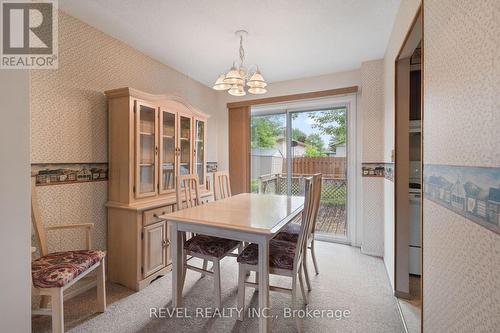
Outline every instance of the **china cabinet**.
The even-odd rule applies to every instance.
[[[168,95],[153,95],[130,88],[122,88],[104,92],[108,100],[109,163],[108,212],[108,276],[110,280],[135,290],[140,290],[157,277],[170,271],[169,224],[159,217],[176,209],[176,176],[194,173],[199,176],[201,201],[206,202],[212,198],[212,194],[207,190],[205,156],[207,115],[195,108],[179,97]]]

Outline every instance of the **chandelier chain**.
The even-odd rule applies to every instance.
[[[245,58],[245,52],[243,46],[243,37],[241,34],[240,39],[239,55],[240,57],[240,67],[243,67],[243,63]]]

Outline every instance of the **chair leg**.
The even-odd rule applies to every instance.
[[[221,289],[220,268],[220,261],[217,259],[213,261],[213,268],[214,276],[213,274],[214,282],[214,289],[215,303],[217,308],[221,308]]]
[[[183,290],[186,278],[187,272],[187,255],[185,252],[182,257],[183,258],[182,263],[182,268],[181,266],[182,272],[182,278],[180,282],[180,285],[181,295]]]
[[[239,266],[238,283],[237,307],[238,309],[238,317],[237,319],[241,321],[244,319],[244,313],[245,303],[244,305],[245,297],[245,283],[247,272],[247,271],[241,264],[237,266]]]
[[[292,276],[292,284],[291,288],[292,298],[292,309],[296,309],[296,297],[297,279],[297,274],[294,274],[293,278]]]
[[[106,308],[106,298],[105,277],[105,264],[104,259],[102,259],[100,264],[97,269],[97,297],[98,311],[101,312],[105,312]]]
[[[305,291],[305,289],[302,275],[302,271],[299,267],[298,273],[297,271],[300,287],[304,303],[305,304],[307,305],[308,304],[308,300],[307,295]]]
[[[303,266],[304,275],[308,291],[310,291],[312,290],[310,281],[309,276],[307,264],[307,251],[305,251],[303,255],[303,261],[302,268]]]
[[[51,297],[52,319],[52,333],[64,333],[64,315],[63,296],[63,292],[62,288],[54,288],[51,293]]]
[[[203,270],[207,270],[208,262],[208,260],[207,259],[203,259],[203,267],[202,265]],[[201,277],[205,277],[205,273],[202,273]]]
[[[311,242],[310,246],[311,254],[313,261],[314,266],[316,274],[317,276],[319,273],[318,264],[317,264],[315,252],[315,243],[314,238]]]

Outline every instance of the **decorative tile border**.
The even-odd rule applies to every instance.
[[[478,167],[455,166],[431,164],[424,164],[424,197],[500,235],[500,168]]]
[[[381,162],[379,163],[362,163],[362,177],[368,177],[385,178],[393,182],[394,172],[394,163],[389,163]]]
[[[216,172],[218,171],[218,162],[206,162],[206,169],[207,173]]]
[[[56,164],[31,164],[31,175],[36,177],[36,185],[39,186],[65,184],[98,181],[104,181],[108,180],[108,163],[58,163]]]

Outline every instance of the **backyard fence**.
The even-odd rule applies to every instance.
[[[346,236],[346,212],[347,184],[345,178],[323,177],[322,178],[322,187],[320,201],[320,207],[316,222],[316,232],[330,235],[341,236]],[[284,195],[287,194],[287,174],[267,174],[259,177],[258,184],[258,189],[259,193]],[[291,188],[290,193],[293,195],[304,195],[304,190],[305,178],[309,175],[292,175],[291,180]]]
[[[327,157],[296,157],[292,158],[292,174],[309,175],[316,173],[321,173],[324,177],[339,178],[345,178],[346,174],[346,157],[337,157],[329,156]],[[283,164],[283,173],[286,173],[286,169],[287,165],[286,160]]]
[[[322,182],[321,203],[324,204],[339,206],[344,206],[346,201],[346,196],[347,192],[346,185],[346,179],[344,178],[322,177]],[[270,174],[259,177],[259,193],[272,194],[287,194],[287,174]],[[290,193],[293,195],[304,195],[304,180],[307,175],[293,175],[291,178],[291,189]]]

